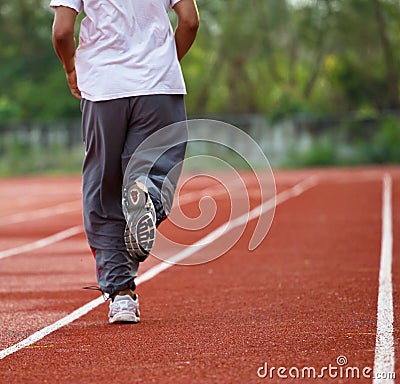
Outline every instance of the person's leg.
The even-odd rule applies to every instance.
[[[187,138],[186,113],[183,95],[151,95],[130,98],[131,116],[124,149],[122,156],[122,169],[125,173],[124,186],[128,186],[132,183],[138,181],[146,185],[156,210],[157,220],[157,226],[166,218],[170,211],[175,190],[177,184],[185,154]]]
[[[121,202],[123,174],[121,168],[121,154],[123,150],[128,126],[129,106],[129,99],[119,99],[110,101],[94,102],[82,99],[82,127],[86,153],[83,168],[83,213],[85,229],[89,244],[95,255],[97,268],[97,277],[101,289],[111,295],[124,290],[135,288],[134,281],[138,267],[138,262],[131,258],[125,247],[124,234],[126,222],[122,211]]]

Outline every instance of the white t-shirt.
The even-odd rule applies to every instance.
[[[93,101],[107,100],[125,97],[156,94],[186,94],[185,85],[177,55],[173,31],[168,16],[168,10],[181,0],[51,0],[50,7],[63,6],[71,8],[79,12],[84,11],[86,16],[81,24],[78,48],[76,54],[76,67],[78,82],[83,98]]]

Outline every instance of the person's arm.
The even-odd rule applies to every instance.
[[[180,0],[173,8],[178,18],[178,24],[175,33],[175,39],[179,62],[189,50],[193,43],[196,37],[199,24],[199,14],[197,9],[196,0]]]
[[[54,49],[56,53],[63,65],[66,75],[69,87],[73,96],[79,99],[82,97],[77,85],[77,78],[75,68],[75,58],[76,44],[74,34],[74,29],[77,13],[74,9],[61,6],[55,7],[55,14],[52,32],[52,40]]]

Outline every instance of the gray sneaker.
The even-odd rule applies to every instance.
[[[123,190],[122,206],[127,221],[127,225],[125,231],[125,244],[127,249],[131,256],[141,262],[145,260],[149,254],[154,244],[156,231],[156,214],[154,206],[149,194],[146,186],[140,182],[136,182],[131,186]]]
[[[110,302],[109,319],[109,323],[136,323],[140,322],[140,318],[139,303],[137,294],[131,295],[116,295],[114,299]]]

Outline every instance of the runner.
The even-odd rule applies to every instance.
[[[144,140],[164,127],[186,120],[184,100],[185,86],[179,62],[189,50],[196,37],[199,21],[196,0],[51,0],[50,6],[54,7],[53,42],[54,48],[63,65],[72,95],[81,100],[83,138],[86,152],[83,167],[83,213],[85,230],[92,252],[96,259],[98,281],[101,290],[111,298],[109,316],[110,323],[140,321],[138,296],[134,292],[138,266],[148,255],[154,243],[156,228],[170,213],[162,198],[162,189],[171,170],[182,162],[185,154],[185,143],[177,141],[175,132],[170,136],[174,138],[169,144],[169,149],[159,157],[159,152],[155,151],[154,156],[147,150],[140,150],[140,145]],[[136,161],[148,164],[149,173],[127,175],[131,182],[122,190],[124,173],[132,155]],[[78,49],[75,44],[74,31],[77,16],[81,11],[86,15],[81,24]],[[171,7],[178,16],[178,25],[174,34],[167,14]],[[175,179],[170,190],[175,188]]]

